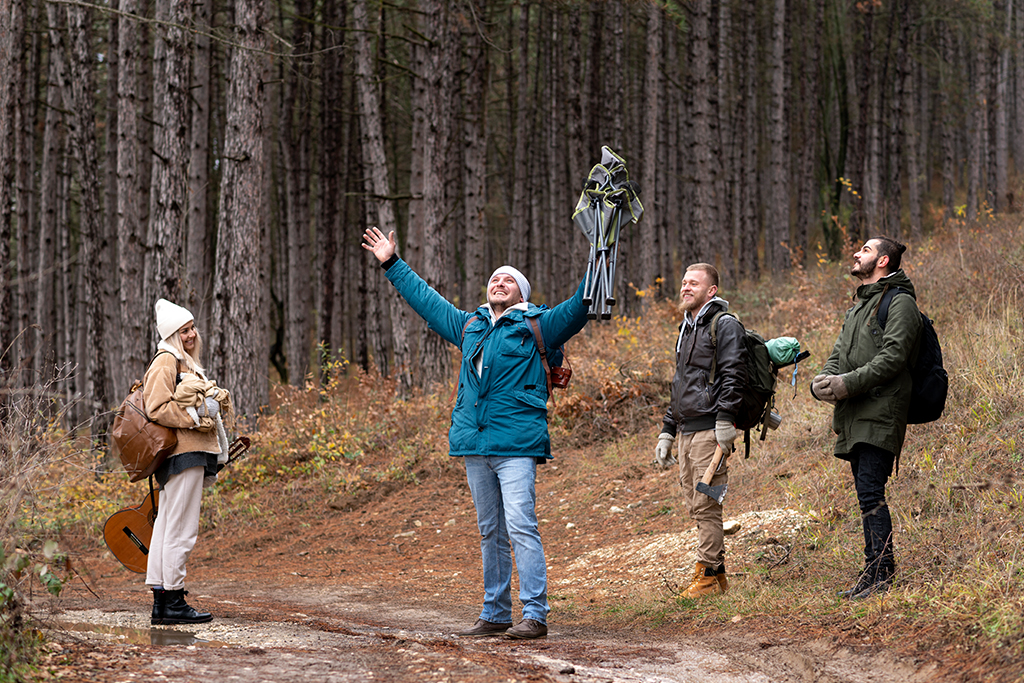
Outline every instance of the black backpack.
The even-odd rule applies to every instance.
[[[742,402],[734,423],[736,428],[744,431],[745,457],[749,457],[750,447],[750,430],[760,428],[760,440],[764,441],[769,427],[776,428],[779,422],[773,423],[771,418],[778,373],[781,368],[805,359],[810,355],[806,350],[799,353],[791,364],[777,365],[772,361],[764,338],[756,332],[745,328],[734,313],[721,311],[713,316],[710,325],[711,339],[715,352],[709,379],[709,384],[713,382],[717,364],[717,323],[724,314],[733,317],[744,329],[743,339],[746,349],[746,367],[747,383],[742,392]]]
[[[918,359],[909,369],[913,382],[907,424],[920,424],[938,420],[942,414],[948,393],[948,375],[943,366],[941,347],[932,320],[921,312],[922,326]],[[884,292],[877,311],[877,322],[884,331],[891,299],[899,293],[910,293],[905,288],[893,287]]]

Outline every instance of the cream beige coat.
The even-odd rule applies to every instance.
[[[196,429],[194,420],[174,399],[177,374],[188,370],[171,352],[158,354],[151,363],[144,377],[144,401],[149,418],[157,423],[177,430],[178,442],[170,457],[182,453],[198,451],[203,452],[220,453],[221,449],[219,444],[216,430],[201,432]]]

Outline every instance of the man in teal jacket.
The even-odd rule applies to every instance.
[[[917,354],[922,323],[912,283],[900,267],[905,245],[886,237],[868,239],[855,255],[851,274],[860,280],[855,303],[847,312],[842,329],[822,372],[812,380],[811,391],[814,398],[834,405],[832,426],[837,438],[835,456],[850,462],[863,522],[865,566],[855,585],[840,594],[851,599],[862,599],[889,589],[896,573],[892,537],[892,522],[885,498],[885,486],[902,449],[905,436],[912,384],[909,368]],[[878,309],[885,291],[896,286],[908,293],[892,297],[884,330],[877,321]]]
[[[535,512],[535,480],[537,463],[551,458],[547,421],[547,378],[528,318],[537,319],[549,355],[582,329],[587,321],[587,308],[583,303],[582,282],[574,297],[550,309],[528,303],[531,285],[519,271],[507,265],[497,269],[487,283],[487,302],[472,313],[460,310],[441,296],[397,256],[394,232],[386,236],[376,226],[365,231],[363,247],[373,253],[400,294],[431,328],[462,351],[458,393],[449,433],[450,455],[463,457],[480,531],[485,598],[482,611],[475,625],[457,635],[464,637],[504,635],[518,640],[546,637],[548,612],[546,564]],[[513,627],[511,593],[512,556],[510,543],[515,552],[523,619]]]

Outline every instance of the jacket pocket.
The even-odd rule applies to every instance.
[[[529,357],[533,352],[535,344],[530,338],[525,335],[525,331],[521,331],[517,330],[503,337],[500,344],[499,349],[502,355],[517,357]]]
[[[547,407],[547,401],[546,397],[533,392],[523,391],[516,391],[514,394],[516,399],[527,406],[539,410],[546,411]]]

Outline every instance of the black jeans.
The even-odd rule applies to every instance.
[[[892,539],[893,533],[891,515],[885,499],[885,486],[892,473],[895,457],[893,453],[869,444],[857,443],[849,455],[853,477],[862,516],[864,539],[865,572],[872,583],[891,580],[896,571]]]

